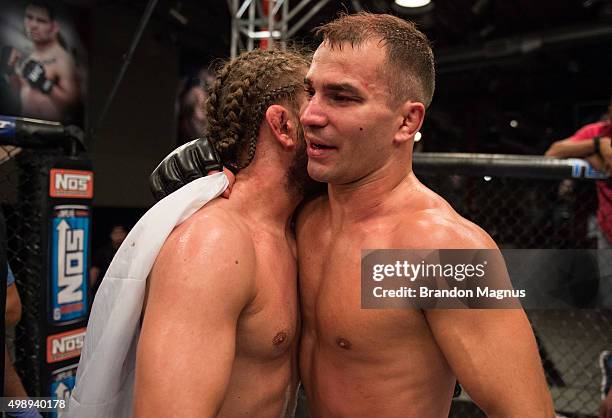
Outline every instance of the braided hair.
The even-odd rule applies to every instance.
[[[301,53],[275,50],[254,50],[242,54],[224,65],[217,73],[216,79],[209,92],[209,97],[207,102],[208,136],[226,166],[235,172],[248,166],[254,157],[259,129],[267,108],[274,103],[284,102],[298,111],[297,94],[303,87],[304,73],[310,63]]]

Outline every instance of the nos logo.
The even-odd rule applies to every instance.
[[[81,329],[72,330],[64,333],[53,335],[47,337],[47,362],[52,363],[72,358],[79,356],[84,343],[86,328],[79,328]]]
[[[89,198],[93,197],[93,173],[89,171],[72,170],[64,169],[51,169],[50,184],[50,197],[68,197]]]
[[[62,189],[68,191],[83,191],[83,192],[87,190],[87,184],[90,179],[90,175],[64,174],[58,174],[55,179],[55,185],[56,189]]]

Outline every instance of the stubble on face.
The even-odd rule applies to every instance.
[[[337,148],[325,158],[312,158],[308,166],[309,173],[315,179],[336,184],[349,184],[357,182],[371,174],[376,168],[383,165],[391,152],[389,148],[398,122],[395,107],[391,105],[388,81],[382,69],[386,64],[386,51],[375,41],[369,41],[363,44],[353,46],[349,44],[332,47],[324,43],[317,49],[307,78],[313,95],[318,96],[313,113],[314,117],[307,115],[303,118],[306,134],[310,138],[316,138]],[[317,121],[325,121],[324,125]]]
[[[286,190],[291,193],[296,192],[304,198],[307,199],[321,193],[327,190],[327,184],[313,180],[309,175],[307,170],[308,164],[308,157],[306,151],[307,146],[306,144],[304,132],[302,125],[298,122],[297,127],[297,140],[298,144],[294,156],[293,160],[287,172],[287,179],[285,183]]]

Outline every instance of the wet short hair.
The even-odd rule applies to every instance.
[[[333,21],[315,28],[315,34],[323,37],[323,42],[333,48],[342,48],[342,44],[349,43],[353,47],[361,45],[372,40],[377,41],[386,47],[387,62],[383,71],[387,78],[392,98],[395,103],[410,100],[422,102],[427,107],[431,103],[435,87],[435,75],[434,56],[429,41],[425,35],[417,29],[414,23],[391,15],[361,12],[353,15],[343,14]]]
[[[310,62],[305,55],[297,51],[263,50],[255,50],[243,53],[236,58],[228,62],[217,71],[216,78],[209,91],[209,97],[207,102],[208,136],[220,155],[223,163],[235,172],[248,166],[254,157],[259,130],[267,109],[271,104],[285,104],[299,112],[298,93],[303,91],[303,79]]]

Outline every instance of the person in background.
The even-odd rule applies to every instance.
[[[16,326],[21,318],[22,307],[20,297],[15,282],[15,277],[10,267],[7,263],[7,291],[5,315],[5,326],[7,329]],[[27,398],[28,396],[24,388],[19,376],[16,372],[10,357],[8,348],[5,344],[4,357],[5,364],[4,375],[4,397],[17,398]],[[10,411],[5,413],[8,418],[41,418],[40,413],[34,408],[25,408],[17,411]]]
[[[18,323],[21,318],[21,312],[22,308],[21,301],[15,282],[15,278],[10,266],[7,263],[7,292],[5,316],[5,321],[6,327],[14,327]]]
[[[117,224],[112,226],[111,231],[109,236],[110,240],[95,252],[92,258],[92,265],[90,269],[90,275],[89,284],[94,296],[111,262],[119,247],[125,239],[129,231],[122,225]]]
[[[585,125],[568,138],[554,142],[544,155],[561,158],[582,158],[588,161],[595,169],[607,173],[610,177],[612,173],[612,146],[611,142],[612,130],[612,95],[606,113],[601,121]],[[602,180],[598,180],[596,185],[598,199],[596,235],[598,250],[612,250],[612,178]],[[597,300],[599,307],[612,308],[612,255],[609,251],[598,253],[599,273],[599,288]]]
[[[605,171],[608,175],[612,175],[612,147],[611,143],[612,129],[612,95],[606,114],[601,121],[585,125],[568,138],[554,142],[545,153],[546,156],[562,158],[582,158],[586,160],[596,169],[600,171]],[[597,180],[598,206],[597,216],[598,222],[598,249],[612,249],[612,180]]]

